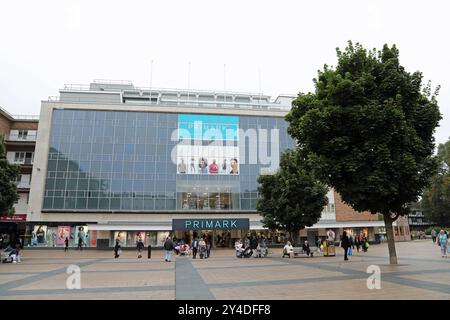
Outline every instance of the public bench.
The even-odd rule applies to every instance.
[[[293,257],[296,257],[302,255],[307,255],[306,251],[305,250],[304,252],[302,247],[293,247]],[[314,253],[318,251],[318,248],[316,247],[310,247],[310,253],[309,257],[313,257]],[[287,255],[289,254],[283,254],[283,257]]]
[[[304,248],[300,247],[293,247],[294,251],[294,257],[302,255],[307,255],[307,252],[302,249]],[[310,247],[310,257],[313,257],[315,251],[316,253],[317,251],[317,247]]]

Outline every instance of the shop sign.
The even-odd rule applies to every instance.
[[[242,229],[249,229],[249,219],[172,219],[172,230],[219,230]]]
[[[27,214],[14,214],[14,215],[6,216],[0,216],[0,221],[13,221],[11,222],[18,221],[26,221]]]

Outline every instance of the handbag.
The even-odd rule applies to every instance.
[[[120,255],[122,254],[122,249],[118,249],[117,254]]]
[[[352,256],[352,249],[350,246],[348,249],[348,254],[347,252],[348,256]]]

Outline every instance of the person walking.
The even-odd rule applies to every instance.
[[[174,243],[170,237],[167,237],[166,241],[164,242],[165,256],[165,261],[167,262],[171,262],[172,254],[173,249],[174,251]]]
[[[207,237],[205,243],[206,241],[206,258],[209,258],[210,256],[210,254],[212,246],[212,241],[211,237]]]
[[[142,258],[142,251],[144,248],[144,244],[141,238],[139,238],[137,242],[138,259]]]
[[[199,244],[198,238],[194,238],[193,242],[192,243],[192,251],[193,259],[196,259],[198,248],[198,242]]]
[[[121,253],[121,249],[120,240],[121,239],[117,238],[116,241],[114,248],[114,254],[115,252],[114,258],[118,259]]]
[[[432,229],[431,234],[432,239],[433,243],[436,243],[436,239],[437,233],[435,229]]]
[[[256,254],[256,250],[258,246],[258,242],[255,236],[252,236],[251,240],[250,241],[250,250],[251,248],[253,255],[254,253],[254,257],[258,256]]]
[[[81,237],[79,237],[78,241],[78,245],[77,249],[81,251],[82,251],[83,241]]]
[[[347,253],[348,255],[348,250],[351,246],[350,241],[347,235],[347,232],[345,231],[344,230],[341,242],[341,245],[344,250],[344,260],[346,261],[348,260]]]
[[[355,238],[355,244],[357,251],[358,252],[359,252],[361,244],[360,239],[357,235]]]
[[[65,245],[64,251],[67,252],[68,250],[69,243],[69,239],[67,236],[64,241]]]
[[[447,257],[448,243],[448,237],[444,230],[440,230],[439,236],[438,240],[439,239],[440,248],[441,248],[442,257],[445,258]]]

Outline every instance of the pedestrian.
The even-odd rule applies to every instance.
[[[198,242],[199,244],[198,238],[194,238],[193,242],[192,243],[192,251],[193,259],[197,259],[196,258],[198,247]]]
[[[353,250],[354,248],[355,250],[355,242],[352,235],[350,235],[349,238],[350,244]]]
[[[250,241],[250,248],[252,251],[254,255],[255,258],[256,256],[255,251],[256,251],[258,244],[258,242],[256,238],[254,237],[256,236],[252,236],[252,237]]]
[[[141,253],[144,248],[144,244],[141,238],[139,237],[138,241],[137,242],[138,259],[142,258],[142,253]]]
[[[121,253],[122,249],[121,251],[120,239],[118,238],[117,237],[116,242],[114,247],[114,251],[115,255],[114,258],[119,258],[120,254],[121,256]]]
[[[208,237],[205,242],[206,242],[206,258],[209,258],[210,256],[210,254],[212,246],[211,238],[209,237]]]
[[[65,247],[64,251],[67,252],[68,250],[69,243],[69,239],[67,236],[64,241],[65,245]]]
[[[357,251],[358,252],[359,252],[361,244],[359,237],[357,237],[359,236],[355,237],[355,243]]]
[[[439,237],[439,242],[441,250],[442,255],[443,259],[444,257],[446,258],[447,257],[448,243],[448,237],[444,230],[440,230]]]
[[[83,241],[81,237],[79,237],[78,242],[78,250],[82,251]]]
[[[172,254],[173,249],[174,251],[174,243],[170,237],[167,237],[166,241],[164,242],[165,256],[165,261],[167,262],[171,262]]]
[[[432,229],[431,234],[432,239],[433,243],[436,243],[436,239],[437,233],[435,229]]]
[[[347,255],[348,253],[348,249],[351,248],[350,240],[349,239],[347,235],[346,231],[344,231],[343,234],[341,242],[341,245],[344,250],[344,260],[347,261],[348,259]]]
[[[204,239],[205,238],[200,238],[198,245],[200,259],[203,259],[206,255],[206,243]]]

